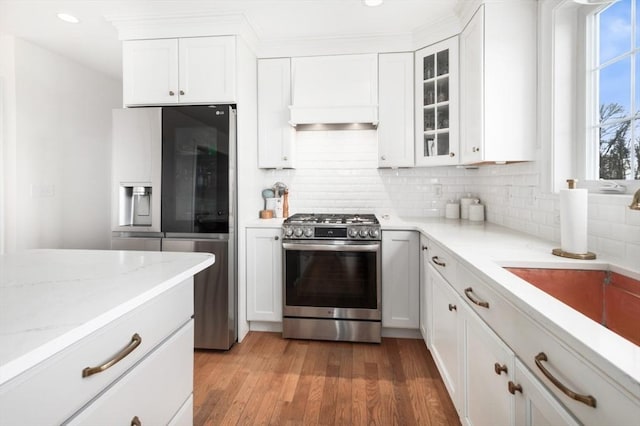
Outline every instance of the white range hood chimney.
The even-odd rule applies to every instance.
[[[363,54],[292,58],[292,104],[290,108],[290,125],[295,126],[302,124],[350,124],[354,123],[376,125],[378,121],[378,61],[377,54]]]

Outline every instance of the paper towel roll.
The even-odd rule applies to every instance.
[[[560,198],[560,220],[561,242],[561,249],[566,252],[574,254],[584,254],[588,252],[587,241],[587,207],[588,209],[587,189],[562,189],[559,194]]]

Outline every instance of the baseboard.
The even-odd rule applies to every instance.
[[[282,332],[282,322],[267,322],[251,321],[249,324],[250,331],[269,332]]]
[[[388,328],[382,327],[382,337],[398,338],[415,339],[422,339],[422,335],[418,329],[408,329],[392,328]]]

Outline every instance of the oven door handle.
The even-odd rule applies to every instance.
[[[284,250],[301,251],[308,251],[312,250],[319,251],[333,251],[366,252],[377,252],[380,248],[380,242],[365,244],[320,244],[306,243],[302,244],[292,243],[283,243],[282,246]]]

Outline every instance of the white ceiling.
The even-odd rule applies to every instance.
[[[258,40],[273,43],[279,40],[330,39],[345,37],[380,36],[409,34],[426,26],[453,15],[458,3],[469,0],[386,0],[381,6],[373,8],[365,7],[360,0],[110,0],[0,0],[0,33],[14,35],[27,40],[117,78],[121,76],[121,46],[116,29],[105,17],[168,17],[188,15],[205,15],[210,16],[243,15],[257,36]],[[64,23],[55,16],[60,12],[71,13],[82,21],[78,24]]]

